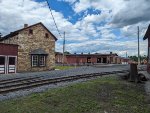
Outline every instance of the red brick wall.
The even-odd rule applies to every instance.
[[[0,43],[0,55],[8,55],[17,56],[18,54],[18,45],[8,44],[6,44]]]
[[[91,56],[66,56],[66,63],[71,64],[75,64],[75,63],[79,64],[77,63],[81,64],[84,63],[82,64],[87,63],[87,57],[91,57],[91,63],[97,63],[97,57]]]
[[[103,62],[105,57],[106,61],[105,63],[115,63],[120,63],[119,59],[118,62],[116,61],[118,60],[114,58],[118,55],[109,55],[111,54],[106,55],[108,54],[104,55],[103,54],[101,55],[98,54],[98,55],[93,54],[95,55],[89,54],[74,54],[72,55],[66,55],[65,58],[65,63],[68,64],[86,64],[87,62],[87,58],[90,57],[91,59],[91,63],[97,63],[97,59],[100,58],[101,58],[101,63],[103,63],[105,62]],[[56,62],[57,62],[59,57],[62,57],[62,55],[56,54]],[[110,57],[112,57],[112,61],[110,62]]]

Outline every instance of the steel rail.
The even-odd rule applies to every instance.
[[[14,84],[5,86],[5,85],[0,87],[0,94],[2,94],[12,92],[21,90],[26,89],[28,89],[41,86],[51,84],[63,82],[70,81],[72,81],[85,78],[91,78],[99,76],[106,75],[121,73],[126,73],[130,71],[124,70],[123,71],[119,71],[107,72],[97,73],[87,74],[72,76],[59,77],[55,78],[51,78],[39,79],[37,81],[37,79],[29,81],[25,81],[19,84]]]

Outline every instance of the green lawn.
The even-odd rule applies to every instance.
[[[75,68],[75,66],[55,66],[55,69],[63,70],[72,69],[70,68]]]
[[[137,85],[123,81],[118,80],[118,78],[114,77],[105,77],[94,80],[91,80],[83,83],[79,83],[61,88],[52,89],[46,92],[37,94],[33,94],[29,96],[22,98],[0,102],[0,113],[150,113],[150,108],[148,107],[148,103],[142,86],[141,85]]]

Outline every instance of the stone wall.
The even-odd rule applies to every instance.
[[[55,65],[55,40],[53,36],[40,24],[35,25],[37,26],[33,26],[29,28],[27,28],[19,32],[19,34],[15,36],[3,41],[3,43],[17,44],[19,45],[18,50],[18,59],[17,70],[18,72],[35,71],[41,71],[53,69]],[[38,49],[41,48],[45,50],[48,54],[48,55],[46,59],[46,66],[44,67],[32,67],[31,64],[31,57],[30,52],[36,49]],[[31,29],[33,30],[33,34],[29,34],[29,29]],[[45,33],[48,33],[49,37],[47,38],[45,37]]]

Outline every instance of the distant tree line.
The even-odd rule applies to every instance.
[[[138,62],[138,57],[136,56],[129,56],[127,57],[134,61]],[[147,58],[147,56],[145,54],[144,56],[140,56],[140,61],[146,60]]]
[[[66,51],[64,53],[65,55],[72,54],[70,52]]]

